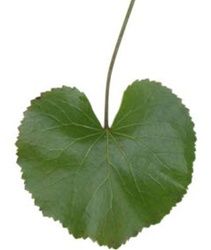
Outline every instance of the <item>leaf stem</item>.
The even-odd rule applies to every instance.
[[[123,23],[117,40],[111,60],[108,71],[106,83],[105,101],[104,120],[104,128],[109,128],[109,118],[108,120],[109,114],[109,94],[111,78],[113,70],[113,69],[117,55],[122,39],[124,35],[125,30],[127,26],[128,21],[130,17],[134,4],[136,0],[131,0],[130,4],[127,11],[125,18]]]

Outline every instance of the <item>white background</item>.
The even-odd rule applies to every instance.
[[[0,153],[1,157],[0,176],[0,249],[5,250],[15,249],[28,250],[42,249],[83,250],[87,249],[98,250],[107,248],[101,247],[89,240],[77,240],[70,236],[66,230],[49,218],[43,217],[39,209],[35,207],[29,193],[25,191],[19,168],[16,163],[16,148],[14,144],[18,133],[17,128],[23,116],[23,112],[29,104],[30,100],[38,96],[41,92],[64,85],[74,86],[86,93],[99,119],[103,121],[105,79],[110,58],[129,0],[19,0],[0,0],[0,112],[1,116],[0,129]],[[144,230],[135,238],[130,239],[121,249],[126,250],[149,250],[160,249],[164,250],[193,249],[211,250],[211,163],[210,159],[211,149],[210,145],[211,135],[211,6],[210,0],[137,0],[120,51],[112,80],[110,110],[110,120],[112,120],[118,108],[124,88],[134,80],[148,78],[159,81],[170,88],[183,99],[183,103],[188,107],[193,118],[198,139],[193,181],[186,196],[161,223]]]

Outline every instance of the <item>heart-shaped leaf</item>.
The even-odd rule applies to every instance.
[[[32,101],[31,105],[25,113],[23,121],[20,127],[20,134],[17,142],[18,150],[18,162],[22,169],[26,189],[30,191],[44,215],[60,221],[76,238],[83,237],[89,237],[102,245],[117,248],[130,237],[135,235],[144,228],[159,222],[183,196],[191,179],[194,154],[195,135],[193,129],[193,124],[187,110],[178,98],[168,89],[155,82],[145,80],[133,82],[125,91],[120,109],[110,129],[102,128],[94,113],[86,96],[75,88],[63,87],[44,93],[38,98]]]

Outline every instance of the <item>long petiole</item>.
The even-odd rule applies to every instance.
[[[130,4],[127,11],[124,21],[119,34],[115,47],[111,60],[108,71],[106,83],[105,101],[104,120],[104,128],[108,128],[109,126],[109,118],[108,120],[109,114],[109,94],[111,78],[117,54],[123,37],[127,24],[133,8],[135,1],[136,0],[131,0]]]

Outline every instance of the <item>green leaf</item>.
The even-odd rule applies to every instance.
[[[184,195],[188,185],[191,181],[194,154],[195,134],[193,130],[193,124],[187,110],[178,98],[168,89],[155,82],[144,80],[135,82],[125,91],[120,109],[110,129],[102,128],[94,113],[88,100],[85,95],[74,88],[64,87],[45,92],[38,98],[32,101],[31,105],[24,114],[17,143],[18,149],[18,162],[21,167],[27,190],[31,192],[36,203],[40,208],[44,215],[58,220],[77,238],[85,238],[89,237],[102,245],[117,248],[129,238],[136,235],[144,228],[159,222]]]

